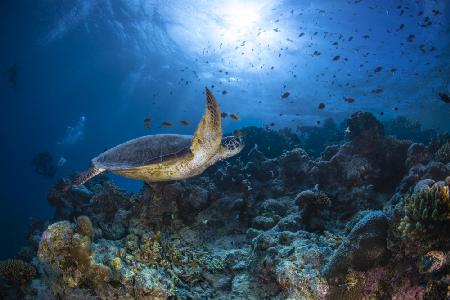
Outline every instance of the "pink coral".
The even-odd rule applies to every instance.
[[[372,269],[367,272],[366,271],[365,291],[366,294],[371,294],[371,293],[376,291],[378,287],[379,283],[384,277],[386,273],[386,270],[382,267],[378,267]]]

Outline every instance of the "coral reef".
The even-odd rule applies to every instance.
[[[296,196],[295,201],[301,211],[302,222],[306,225],[306,229],[310,231],[317,229],[321,229],[324,223],[323,220],[324,216],[323,215],[326,210],[331,207],[331,201],[329,197],[324,192],[320,191],[315,191],[307,190],[303,191]]]
[[[398,228],[402,233],[405,239],[409,240],[408,244],[413,244],[416,249],[420,244],[420,253],[424,251],[434,249],[432,248],[450,244],[450,236],[441,234],[444,232],[450,232],[450,202],[449,187],[445,185],[441,185],[437,183],[430,188],[426,187],[417,191],[404,199],[405,205],[405,215],[401,220]]]
[[[334,279],[340,275],[347,273],[348,269],[352,269],[358,271],[366,271],[377,264],[386,256],[387,250],[386,246],[387,238],[388,218],[380,211],[370,211],[361,216],[360,220],[355,224],[348,235],[334,252],[331,258],[325,266],[323,272],[326,277]]]
[[[51,287],[55,295],[62,297],[69,297],[73,290],[84,284],[95,288],[102,285],[109,280],[111,271],[108,267],[95,262],[91,250],[91,241],[90,237],[75,233],[70,223],[66,221],[62,221],[50,225],[43,234],[39,245],[38,258],[42,264],[40,266],[46,280],[52,282]]]
[[[36,271],[34,267],[30,264],[24,261],[16,259],[10,259],[8,260],[0,261],[0,277],[9,281],[14,284],[20,284],[18,285],[29,283],[36,275]]]
[[[402,116],[393,119],[391,119],[383,122],[386,134],[394,136],[399,139],[403,139],[412,140],[418,143],[422,143],[426,144],[432,141],[431,140],[437,136],[437,132],[432,129],[427,129],[423,130],[421,124],[417,121],[412,120]]]
[[[437,152],[448,141],[443,135],[429,143],[424,140],[402,140],[384,134],[394,132],[396,126],[386,129],[371,113],[357,112],[339,126],[330,121],[314,129],[303,128],[298,136],[289,130],[275,131],[252,127],[241,130],[246,133],[247,147],[238,157],[219,163],[200,176],[187,180],[149,185],[145,183],[139,192],[131,193],[119,188],[106,176],[100,176],[79,188],[74,188],[63,179],[48,192],[48,200],[56,208],[52,223],[35,222],[29,236],[30,243],[20,254],[38,270],[36,278],[22,289],[20,298],[61,299],[419,299],[444,299],[448,297],[449,259],[448,222],[448,185],[450,181],[450,164],[437,160]]]
[[[450,163],[450,142],[448,142],[444,144],[436,151],[435,156],[436,160],[440,162],[445,164]]]
[[[340,144],[343,142],[345,129],[346,124],[344,123],[337,125],[333,119],[328,118],[323,121],[322,126],[299,126],[297,130],[300,140],[300,146],[311,155],[317,157],[324,150],[326,146],[336,144]]]

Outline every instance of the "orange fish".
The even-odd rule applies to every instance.
[[[240,130],[235,130],[233,134],[236,136],[241,137],[243,137],[247,135],[246,132],[244,132]]]
[[[235,114],[230,114],[230,117],[234,120],[239,121],[240,120],[238,116]]]
[[[325,108],[325,104],[324,103],[320,103],[318,107],[318,109],[324,109]]]
[[[173,124],[169,122],[164,122],[163,121],[162,126],[167,126],[168,127],[173,126]]]
[[[181,123],[180,124],[188,126],[186,125],[190,125],[188,121],[184,120],[183,120],[179,122]]]
[[[146,123],[144,124],[144,128],[148,129],[152,128],[150,124]]]

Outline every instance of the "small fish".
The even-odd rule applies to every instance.
[[[318,109],[324,109],[326,107],[324,103],[320,102],[322,103],[319,103]]]
[[[442,101],[446,103],[449,103],[450,105],[450,96],[447,94],[443,93],[439,93],[439,96]]]
[[[442,13],[438,10],[436,9],[434,9],[432,10],[432,11],[434,15],[438,15]]]
[[[383,68],[380,66],[379,66],[374,69],[374,73],[378,73],[378,72],[382,71]]]
[[[238,116],[236,114],[232,113],[231,115],[230,113],[230,117],[234,120],[239,121],[240,120]]]
[[[394,110],[397,111],[398,111],[398,107],[394,107]]]
[[[344,101],[348,103],[352,103],[356,100],[354,98],[348,97],[343,97]]]
[[[340,55],[336,55],[333,59],[333,61],[336,61],[340,59]]]
[[[153,127],[149,124],[149,123],[145,123],[144,126],[144,128],[149,129]]]
[[[150,122],[153,120],[151,118],[147,117],[145,119],[144,117],[144,122],[147,122],[145,123]]]
[[[371,92],[375,94],[379,94],[384,92],[385,91],[381,88],[375,88],[377,89],[373,89]]]
[[[298,37],[301,37],[305,35],[305,33],[303,32],[299,34]]]
[[[273,122],[268,125],[272,127],[275,126],[275,123]]]
[[[320,121],[315,122],[318,124],[319,124],[322,122]]]
[[[165,126],[169,127],[174,125],[173,124],[169,122],[164,122],[160,125]]]
[[[380,115],[384,115],[384,112],[382,111],[381,110]]]
[[[410,34],[407,39],[409,43],[410,42],[413,42],[415,40],[416,36],[414,34]]]
[[[235,130],[233,133],[234,136],[243,137],[244,137],[248,134],[246,132],[239,130]]]
[[[283,99],[285,99],[289,97],[290,96],[290,92],[286,92],[282,94],[281,97]]]
[[[399,30],[402,30],[405,26],[405,24],[400,24]]]
[[[180,124],[188,126],[186,125],[190,125],[190,123],[189,122],[185,120],[181,120],[180,123]]]
[[[222,95],[226,95],[227,93],[226,89],[225,91],[224,89],[222,92]]]
[[[222,118],[226,118],[228,115],[229,114],[225,112],[221,112],[221,116]]]

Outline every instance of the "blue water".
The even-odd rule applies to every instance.
[[[247,125],[262,126],[274,122],[274,129],[314,124],[329,117],[341,120],[358,110],[370,111],[382,120],[403,116],[420,121],[425,128],[450,130],[450,105],[440,100],[438,93],[450,94],[450,10],[448,1],[366,1],[174,1],[78,0],[74,1],[1,1],[0,6],[1,39],[0,56],[1,141],[0,220],[0,258],[13,256],[25,242],[25,233],[32,218],[50,219],[53,212],[46,199],[47,190],[60,178],[87,168],[90,159],[105,149],[132,138],[147,134],[170,133],[192,134],[204,110],[203,86],[212,87],[223,111],[239,114],[240,122],[224,119],[224,131],[229,132]],[[30,163],[41,151],[49,151],[56,162],[62,157],[67,161],[57,168],[55,176],[49,179],[36,173]],[[124,187],[137,191],[142,184],[114,177]],[[147,117],[153,118],[154,128],[145,129],[143,121]],[[163,122],[172,122],[175,126],[156,128]],[[346,103],[342,97],[355,98],[354,103]],[[179,125],[180,120],[189,120],[190,126]],[[289,98],[280,98],[284,92],[290,92]],[[318,109],[319,103],[325,103],[325,109]],[[433,23],[427,26],[427,16]]]

